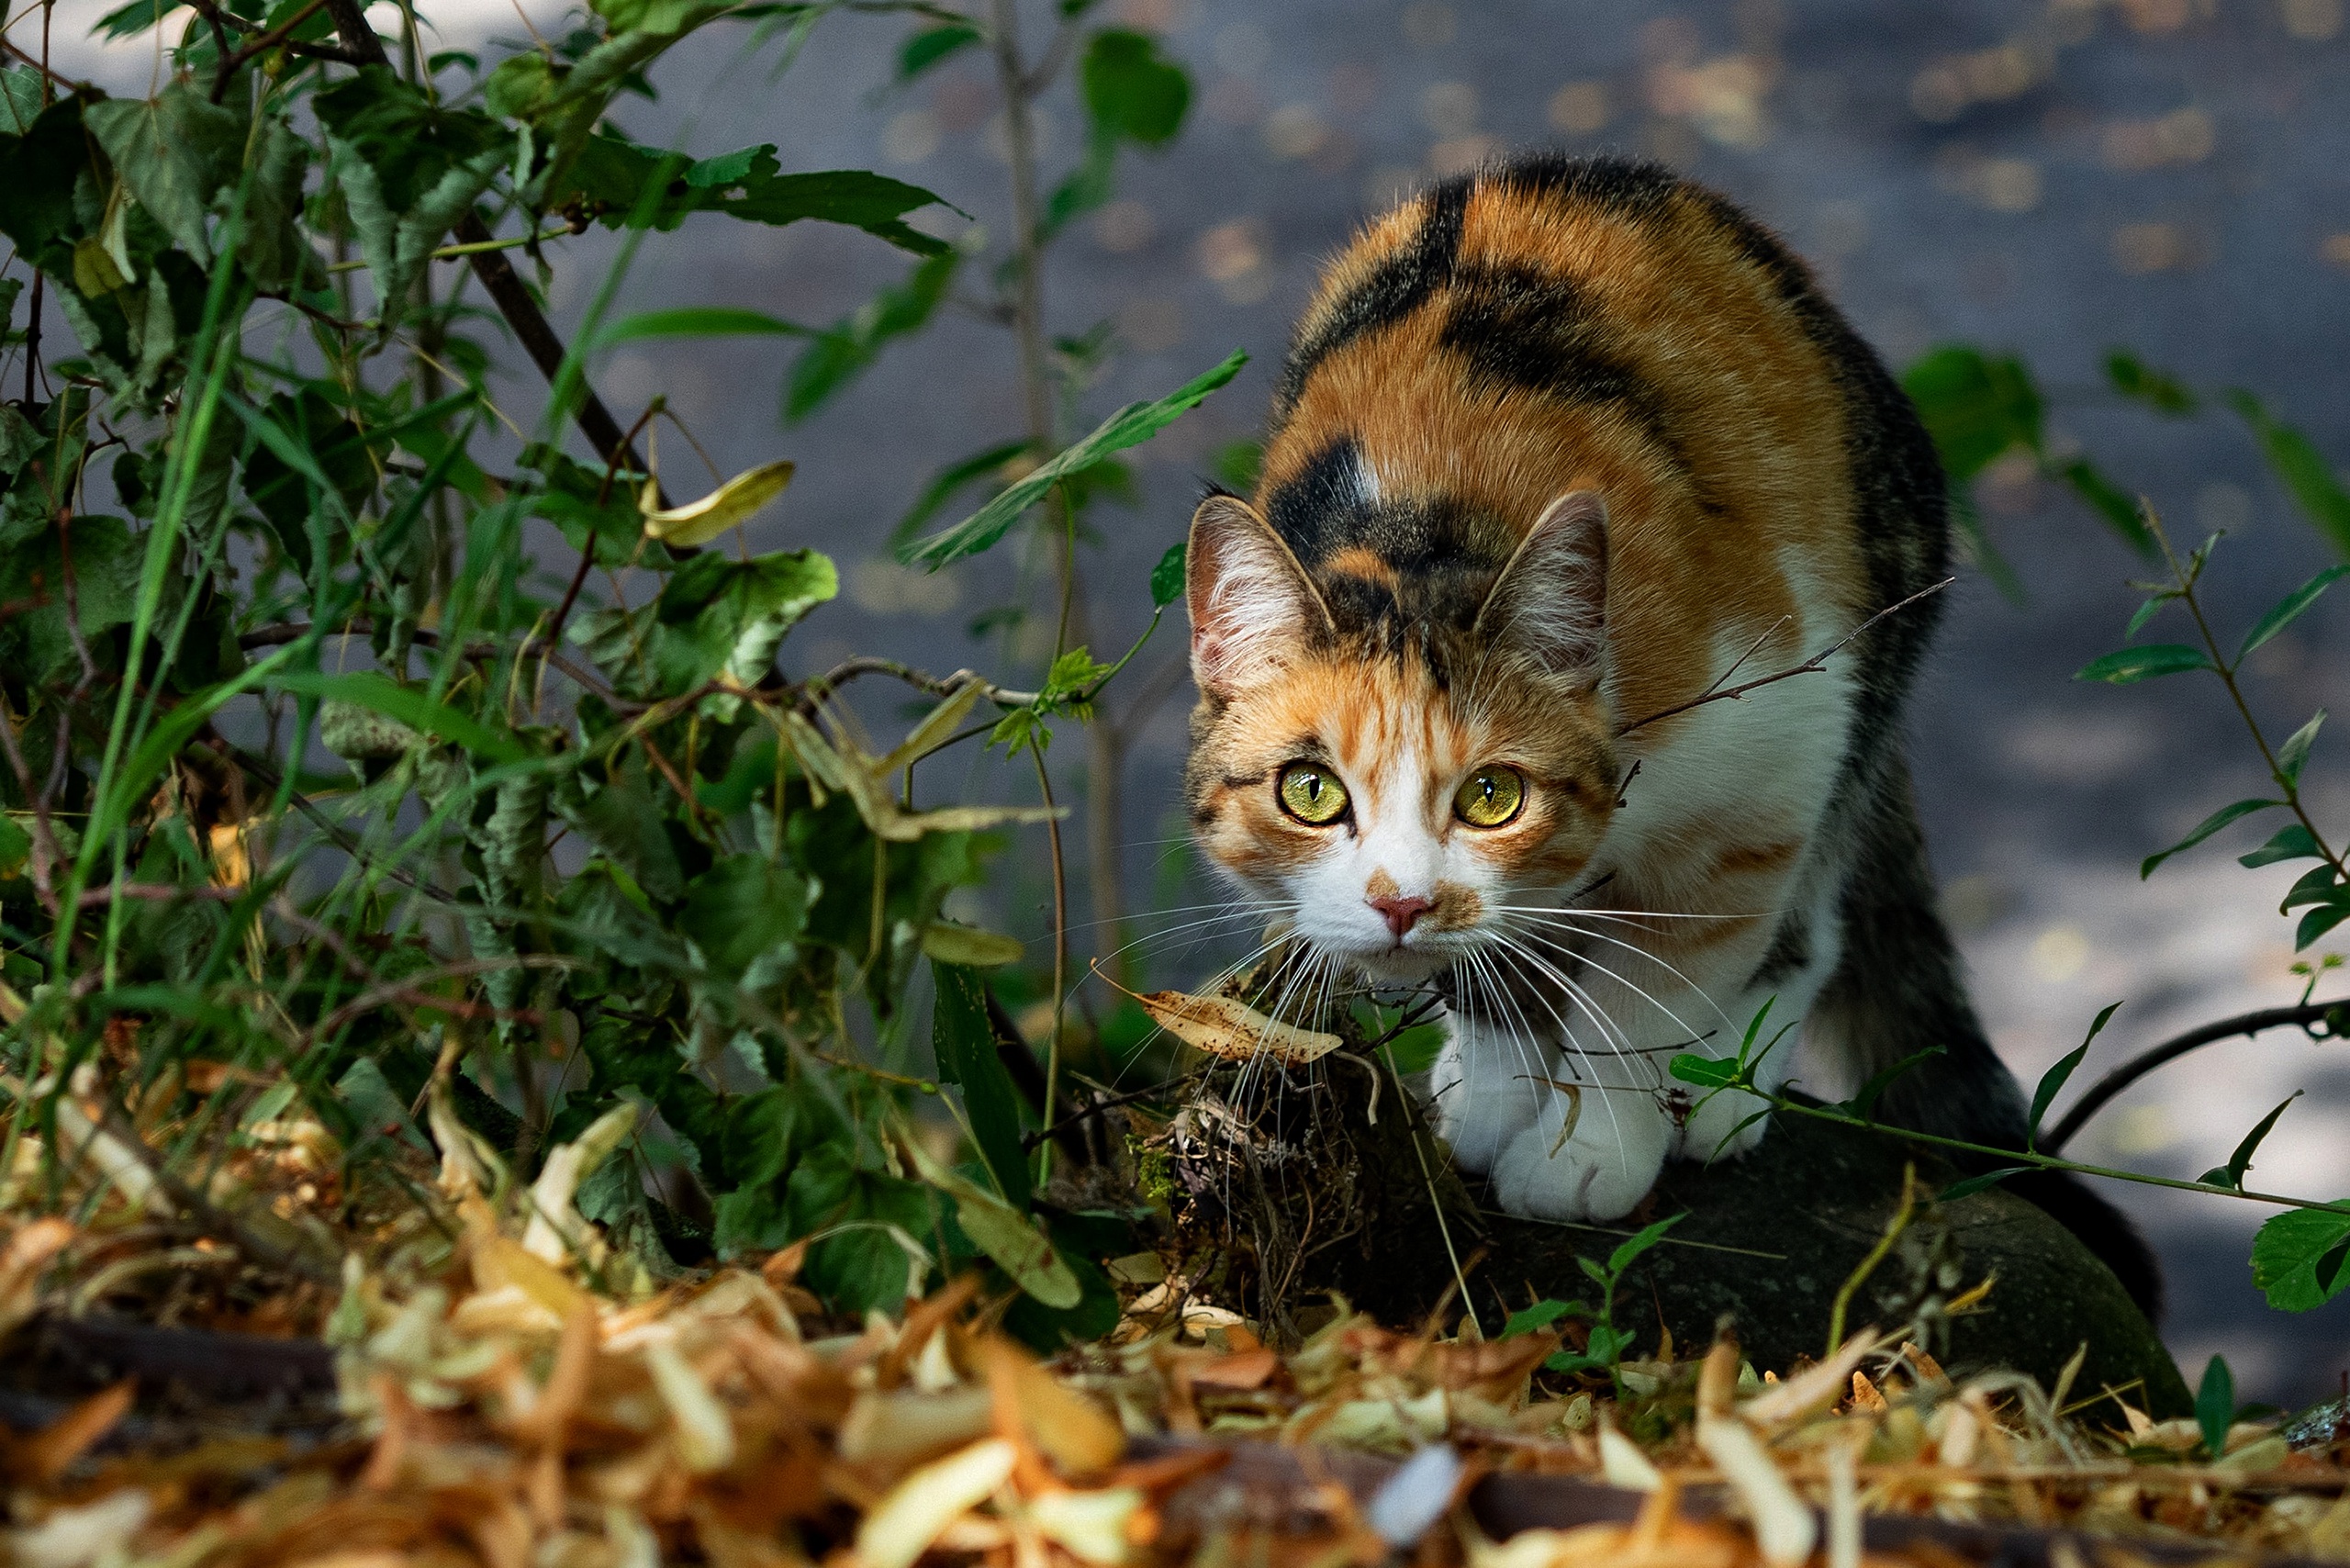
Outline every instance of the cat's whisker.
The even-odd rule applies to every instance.
[[[1648,1001],[1694,1038],[1703,1038],[1703,1032],[1695,1029],[1659,999],[1626,975],[1585,952],[1572,947],[1539,930],[1522,930],[1514,934],[1555,952],[1562,954],[1612,980]],[[1739,1028],[1710,994],[1668,963],[1643,949],[1620,942],[1616,944],[1668,969],[1718,1014],[1727,1028]],[[1577,931],[1573,934],[1604,940],[1599,934]],[[1497,928],[1497,935],[1507,932],[1506,926]]]
[[[1641,988],[1585,955],[1574,954],[1575,958],[1588,967],[1608,976],[1647,1002],[1671,1021],[1695,1043],[1704,1039],[1704,1033],[1695,1029],[1669,1006]],[[1563,985],[1573,986],[1574,982],[1541,955],[1521,946],[1506,931],[1495,931],[1495,946],[1516,951]],[[1628,1057],[1643,1055],[1632,1048],[1629,1034],[1625,1033],[1620,1054]]]
[[[1618,946],[1658,966],[1677,980],[1715,1011],[1726,1027],[1735,1030],[1743,1027],[1733,1021],[1707,991],[1670,961],[1634,944],[1561,922],[1557,927],[1576,935]],[[1647,993],[1624,974],[1579,950],[1571,948],[1546,936],[1530,931],[1519,933],[1558,951],[1569,953],[1589,967],[1647,997]]]
[[[1604,1082],[1598,1065],[1575,1038],[1574,1032],[1538,985],[1529,983],[1527,990],[1551,1015],[1560,1031],[1561,1054],[1572,1053],[1593,1071],[1595,1086]],[[1630,1037],[1608,1019],[1603,1011],[1572,981],[1560,977],[1571,989],[1571,1000],[1575,1001],[1599,1028],[1604,1041],[1609,1029],[1614,1026],[1628,1047]],[[1624,1148],[1624,1131],[1613,1096],[1602,1092],[1600,1099],[1608,1114],[1611,1128],[1617,1137],[1619,1152]],[[1519,959],[1505,946],[1495,946],[1494,958],[1510,958],[1515,965]],[[1549,1103],[1550,1100],[1537,1100],[1537,1123]],[[1550,1099],[1561,1098],[1564,1092],[1551,1085]]]
[[[1488,973],[1493,995],[1518,1019],[1514,1043],[1525,1071],[1523,1077],[1532,1104],[1535,1123],[1539,1126],[1544,1111],[1562,1093],[1553,1083],[1539,1048],[1540,1036],[1519,1003],[1512,987],[1491,963],[1488,956],[1480,953],[1475,961]],[[1572,1048],[1572,1035],[1560,1020],[1567,1042],[1562,1048]]]
[[[1640,919],[1729,921],[1777,918],[1784,911],[1771,911],[1720,913],[1609,909],[1605,910],[1581,906],[1488,904],[1488,908],[1498,913],[1561,914],[1636,924]]]

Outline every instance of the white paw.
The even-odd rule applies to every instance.
[[[1628,1214],[1651,1188],[1662,1167],[1665,1144],[1663,1120],[1651,1110],[1645,1118],[1625,1118],[1628,1125],[1580,1126],[1574,1136],[1560,1143],[1555,1126],[1533,1126],[1510,1139],[1491,1170],[1494,1193],[1505,1213],[1561,1221],[1605,1221]]]
[[[1448,1142],[1456,1166],[1470,1174],[1487,1175],[1507,1142],[1535,1121],[1539,1097],[1512,1076],[1515,1056],[1497,1058],[1495,1040],[1462,1031],[1456,1023],[1455,1033],[1430,1070],[1423,1097],[1436,1131]]]

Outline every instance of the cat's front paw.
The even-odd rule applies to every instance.
[[[1644,1124],[1581,1128],[1561,1144],[1554,1129],[1537,1125],[1517,1135],[1504,1148],[1492,1170],[1493,1189],[1503,1209],[1511,1214],[1560,1221],[1605,1221],[1628,1214],[1653,1186],[1664,1156],[1663,1128]]]

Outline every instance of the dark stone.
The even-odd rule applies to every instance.
[[[1196,1262],[1203,1246],[1218,1249],[1206,1293],[1285,1332],[1300,1309],[1333,1289],[1391,1324],[1416,1326],[1439,1308],[1460,1311],[1451,1255],[1472,1259],[1468,1283],[1483,1327],[1494,1333],[1506,1312],[1539,1298],[1593,1298],[1579,1257],[1600,1262],[1640,1223],[1683,1212],[1687,1216],[1629,1270],[1617,1297],[1616,1322],[1638,1330],[1638,1354],[1652,1353],[1661,1324],[1682,1348],[1706,1345],[1725,1318],[1757,1369],[1782,1372],[1825,1350],[1834,1295],[1879,1241],[1899,1204],[1906,1166],[1914,1166],[1920,1194],[1940,1193],[1960,1174],[1926,1146],[1781,1112],[1755,1151],[1712,1165],[1673,1162],[1636,1215],[1608,1226],[1572,1226],[1499,1215],[1482,1193],[1442,1174],[1441,1155],[1427,1134],[1398,1114],[1390,1080],[1376,1127],[1363,1119],[1368,1073],[1321,1070],[1247,1098],[1279,1104],[1281,1137],[1270,1138],[1271,1115],[1238,1116],[1223,1099],[1206,1117],[1189,1112],[1170,1129],[1180,1233]],[[2111,1388],[2158,1417],[2189,1413],[2192,1398],[2171,1357],[2111,1272],[2073,1236],[2031,1203],[1995,1187],[1946,1204],[1930,1204],[1852,1298],[1848,1327],[1901,1325],[1925,1305],[1934,1353],[1955,1376],[2002,1366],[2028,1373],[2050,1389],[2084,1342],[2087,1354],[2071,1386],[2074,1400]],[[1935,1307],[1989,1277],[1997,1281],[1979,1308],[1937,1322]],[[1253,1125],[1259,1137],[1237,1158],[1228,1129]],[[1433,1194],[1441,1193],[1446,1223],[1438,1225]]]

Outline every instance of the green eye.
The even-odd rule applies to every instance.
[[[1283,767],[1277,783],[1277,797],[1284,811],[1308,825],[1328,825],[1345,815],[1349,799],[1344,785],[1330,772],[1317,765],[1300,762]]]
[[[1474,771],[1456,793],[1453,812],[1465,824],[1483,829],[1498,828],[1516,818],[1527,796],[1524,777],[1513,768],[1491,765]]]

